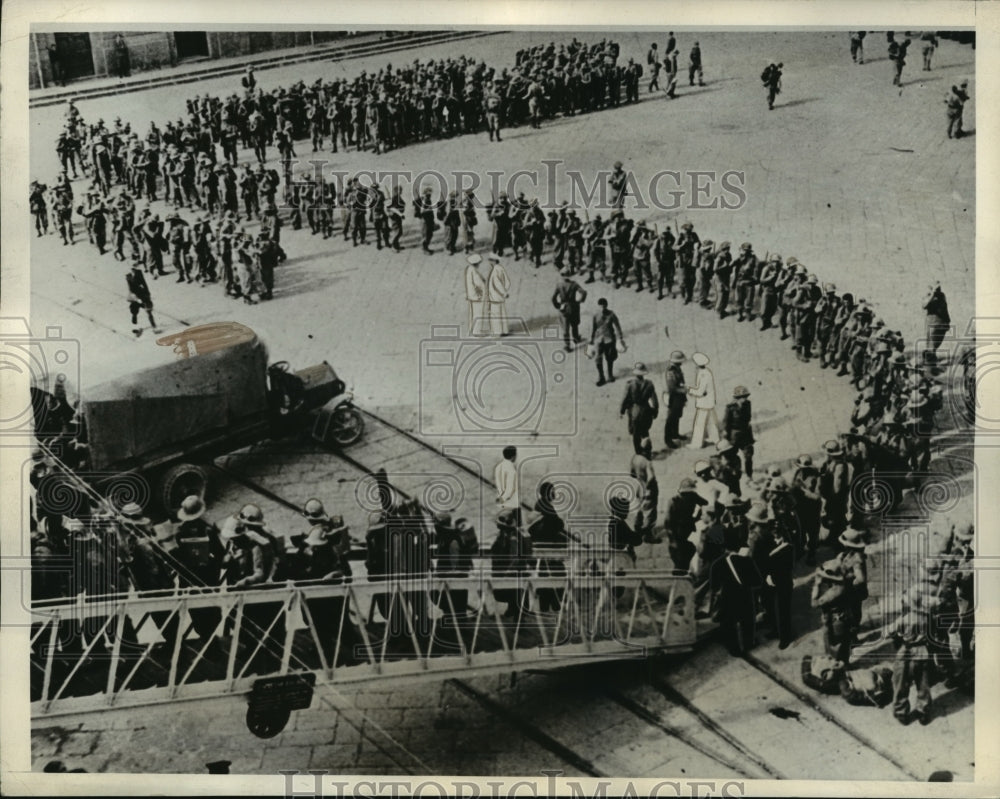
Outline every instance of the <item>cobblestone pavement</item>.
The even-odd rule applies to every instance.
[[[335,168],[437,169],[537,169],[542,159],[559,158],[588,175],[619,157],[638,178],[662,169],[744,170],[747,203],[737,211],[634,212],[660,225],[691,219],[701,234],[799,258],[821,277],[876,303],[880,315],[911,342],[923,332],[920,305],[926,283],[941,278],[960,334],[974,311],[975,138],[946,140],[943,94],[962,75],[973,77],[973,50],[944,40],[931,73],[921,73],[915,53],[898,90],[874,33],[865,66],[851,64],[844,32],[699,34],[706,64],[705,88],[681,87],[676,101],[643,93],[637,106],[508,131],[500,145],[479,136],[413,146],[381,156],[351,153],[332,156]],[[575,769],[481,709],[447,682],[412,687],[376,686],[318,701],[275,740],[260,742],[244,730],[242,700],[118,712],[34,728],[35,765],[55,756],[92,770],[201,771],[207,760],[230,758],[235,773],[273,773],[280,768],[322,767],[344,772],[534,773],[543,768]],[[287,231],[282,240],[290,260],[277,271],[275,301],[251,307],[222,299],[220,287],[197,288],[162,279],[150,285],[164,327],[232,319],[252,326],[268,340],[272,356],[303,365],[327,358],[354,388],[360,404],[415,434],[443,424],[452,402],[451,376],[422,380],[419,345],[434,325],[464,323],[464,258],[421,254],[412,218],[407,220],[402,254]],[[659,392],[670,350],[703,351],[711,358],[721,402],[738,383],[751,388],[758,436],[758,468],[790,462],[847,428],[853,391],[845,381],[795,359],[784,341],[731,318],[719,321],[700,308],[594,284],[583,311],[588,319],[603,295],[622,319],[629,350],[619,363],[620,374],[636,359],[647,362]],[[514,441],[523,453],[522,486],[531,487],[545,474],[569,474],[581,487],[580,515],[594,513],[597,487],[628,470],[630,440],[616,412],[624,382],[595,388],[591,362],[575,352],[566,368],[571,386],[550,384],[541,427],[505,436],[429,436],[435,444],[463,444],[489,476],[503,444]],[[82,342],[82,384],[90,384],[163,359],[147,333],[136,342],[129,331],[122,266],[80,241],[70,250],[51,237],[32,240],[32,327],[57,324]],[[518,679],[516,691],[495,677],[474,683],[495,700],[536,718],[548,734],[586,756],[601,773],[695,774],[708,767],[702,752],[675,749],[660,731],[624,718],[567,676],[555,673]],[[730,723],[789,777],[835,777],[840,757],[867,758],[831,728],[836,759],[807,724],[774,716],[747,692],[710,688],[761,680],[743,661],[731,661],[710,644],[668,675],[672,685]],[[963,780],[973,775],[973,709],[969,700],[937,686],[933,724],[901,728],[887,711],[849,707],[839,698],[818,698],[827,712],[878,740],[916,775],[946,767]],[[318,455],[286,454],[269,465],[281,472],[279,493],[298,503],[314,494],[350,505],[357,474]],[[525,320],[535,337],[556,318],[549,299],[557,279],[549,255],[541,270],[507,259],[513,285],[508,312]],[[138,130],[180,115],[187,92],[183,86],[129,95],[123,114],[112,98],[80,103],[85,118],[127,116]],[[756,653],[786,679],[799,684],[798,660],[821,647],[804,572],[796,577],[796,643],[782,653],[768,640]],[[33,174],[44,180],[54,173],[55,110],[42,108],[31,113]],[[571,37],[566,32],[503,34],[477,42],[475,55],[491,63],[510,63],[513,51],[526,43]],[[310,64],[262,73],[264,86],[384,65],[385,58],[332,65]],[[682,449],[656,458],[661,490],[669,496],[699,455]],[[784,89],[771,113],[756,76],[771,56],[785,63]],[[964,495],[951,513],[971,515],[973,485],[969,468],[950,463]],[[240,486],[221,481],[212,507],[222,516],[242,500]],[[623,56],[643,61],[649,35],[620,34]],[[866,608],[872,620],[879,607],[881,543],[871,554],[875,598]],[[517,401],[522,384],[490,384],[498,401]],[[460,43],[421,50],[421,58],[464,52]],[[643,546],[644,563],[668,565],[661,547]],[[225,79],[199,86],[199,91],[230,93],[235,83]],[[622,685],[641,701],[654,701],[647,687]],[[393,479],[410,480],[400,452]],[[576,435],[552,436],[551,428],[570,424]],[[678,41],[685,56],[695,36],[685,32]],[[965,127],[974,131],[975,106],[968,104]],[[291,514],[274,507],[275,519],[292,524]]]

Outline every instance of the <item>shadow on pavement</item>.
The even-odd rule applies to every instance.
[[[959,689],[950,689],[945,693],[934,696],[932,710],[932,720],[946,717],[963,709],[973,704],[973,697],[963,690]]]
[[[811,103],[821,98],[811,97],[809,98],[802,98],[785,103],[776,106],[777,109],[794,107],[796,106]]]
[[[900,87],[903,88],[913,85],[939,81],[943,79],[942,77],[930,77],[922,76],[909,81],[903,82]]]

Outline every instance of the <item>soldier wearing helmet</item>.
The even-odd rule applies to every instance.
[[[751,421],[751,404],[749,399],[750,393],[745,386],[737,386],[733,393],[733,400],[727,404],[724,415],[723,424],[723,436],[743,457],[743,472],[748,480],[752,478],[753,466],[754,445],[755,441]]]
[[[303,515],[310,524],[323,530],[323,534],[327,537],[340,554],[345,558],[351,547],[351,539],[348,526],[346,525],[342,516],[336,515],[331,516],[327,513],[323,504],[318,498],[310,498],[303,507]]]
[[[359,643],[359,637],[350,621],[350,617],[345,608],[346,597],[342,595],[307,598],[305,603],[311,625],[315,631],[327,663],[333,665],[332,661],[337,655],[337,666],[350,662],[355,643]],[[303,567],[303,578],[312,581],[321,581],[338,584],[351,577],[350,565],[328,533],[328,524],[321,523],[313,526],[303,538],[302,545]],[[318,500],[310,500],[316,503],[323,509]]]
[[[172,553],[180,586],[185,587],[215,586],[219,584],[221,566],[225,551],[217,526],[204,518],[206,507],[204,500],[199,495],[190,495],[184,499],[176,514],[179,524],[172,536],[177,548]],[[211,638],[221,619],[220,610],[213,608],[189,609],[193,627],[202,641]]]
[[[795,500],[795,506],[805,545],[807,564],[814,567],[819,533],[822,503],[819,485],[820,477],[819,471],[814,465],[811,456],[804,454],[797,459],[795,471],[792,480],[792,494]]]
[[[668,551],[676,569],[687,570],[695,553],[695,545],[690,540],[691,534],[695,531],[696,521],[700,518],[702,509],[709,504],[699,492],[695,478],[686,477],[681,480],[677,492],[669,501],[664,525],[668,538]]]
[[[257,504],[249,503],[224,522],[221,536],[226,549],[222,563],[224,582],[232,588],[249,589],[280,579],[282,575],[285,546],[283,539],[270,531],[265,523],[263,511]],[[240,631],[240,646],[251,652],[257,650],[250,663],[246,664],[247,673],[266,673],[274,671],[280,665],[285,639],[284,602],[261,602],[254,599],[245,603]],[[271,631],[262,640],[265,630]]]

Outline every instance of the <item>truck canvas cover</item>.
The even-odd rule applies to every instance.
[[[203,347],[195,354],[181,354],[181,348],[174,347],[181,359],[134,373],[128,377],[103,383],[89,390],[83,400],[92,468],[97,470],[141,468],[154,453],[157,460],[171,451],[179,455],[225,429],[264,416],[267,411],[267,348],[248,328],[247,335],[234,337],[220,347]],[[185,333],[197,333],[198,327]]]

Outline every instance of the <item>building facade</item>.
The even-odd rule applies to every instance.
[[[61,83],[60,76],[67,82],[89,78],[121,75],[122,45],[127,52],[129,72],[136,73],[163,68],[194,60],[206,60],[256,54],[268,51],[325,44],[349,36],[347,31],[245,31],[237,32],[215,31],[164,31],[152,32],[130,31],[103,31],[99,32],[40,32],[31,34],[31,64],[29,70],[29,88],[34,89],[48,87]]]

